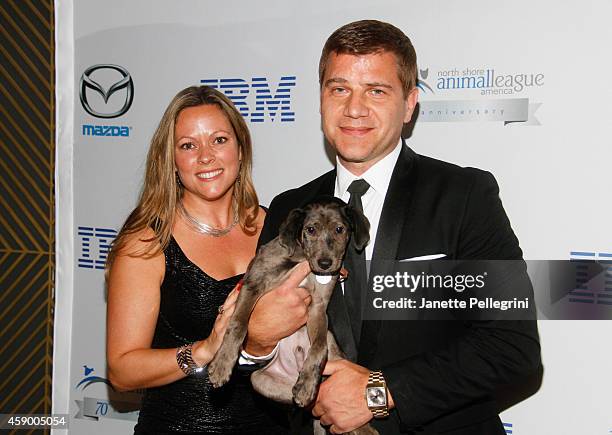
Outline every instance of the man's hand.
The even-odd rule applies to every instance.
[[[369,373],[368,369],[346,360],[327,361],[323,375],[330,375],[320,386],[319,392],[312,413],[315,417],[319,418],[322,425],[326,426],[331,425],[330,432],[336,434],[349,432],[364,425],[373,418],[373,414],[367,407],[365,396],[365,389],[368,381]]]
[[[252,356],[260,356],[269,354],[274,348],[279,340],[292,334],[307,322],[308,307],[312,299],[308,291],[298,286],[311,271],[308,262],[304,261],[295,266],[288,278],[278,287],[265,294],[256,304],[249,320],[247,339],[244,350]]]

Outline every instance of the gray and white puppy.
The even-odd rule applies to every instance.
[[[323,367],[328,359],[340,359],[342,355],[331,333],[328,333],[327,305],[337,281],[346,248],[350,239],[358,250],[364,249],[369,241],[369,222],[364,215],[336,198],[331,197],[315,201],[300,209],[292,210],[280,228],[279,236],[260,248],[247,270],[234,312],[227,329],[221,346],[208,367],[208,375],[213,386],[220,387],[228,381],[246,335],[249,318],[258,299],[284,281],[297,263],[307,260],[312,271],[300,286],[308,289],[313,299],[309,307],[307,324],[294,334],[281,341],[278,353],[270,364],[252,374],[251,381],[256,391],[265,396],[283,403],[293,402],[302,407],[308,406],[316,397]]]

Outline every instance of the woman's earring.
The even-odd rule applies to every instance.
[[[177,171],[175,171],[176,182],[177,186],[182,187],[182,183],[180,179],[179,175]]]

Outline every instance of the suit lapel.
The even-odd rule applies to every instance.
[[[372,283],[371,279],[375,275],[388,275],[393,273],[393,268],[401,238],[401,234],[409,206],[414,183],[415,171],[413,170],[416,154],[402,142],[402,148],[392,175],[385,199],[377,233],[369,275],[370,279],[364,305],[364,319],[372,318],[372,314],[368,315],[367,307],[372,307]],[[365,366],[375,356],[379,332],[382,324],[381,320],[363,320],[358,357],[358,363]]]
[[[300,206],[304,206],[319,196],[333,196],[335,189],[336,171],[337,170],[333,169],[320,178],[320,182],[318,186],[311,190],[311,194],[304,197]]]
[[[328,304],[327,313],[331,330],[339,346],[347,359],[354,362],[357,361],[357,349],[350,322],[347,309],[345,303],[341,286],[338,282],[335,287]]]

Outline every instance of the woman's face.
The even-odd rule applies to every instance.
[[[239,172],[241,156],[237,139],[231,124],[221,109],[216,105],[202,105],[183,109],[179,114],[175,124],[175,165],[184,188],[184,199],[192,195],[208,201],[215,201],[233,193],[233,187]]]

